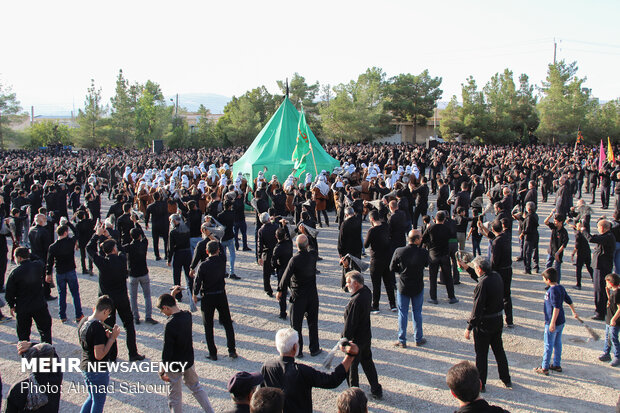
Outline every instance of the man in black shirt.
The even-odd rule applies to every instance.
[[[285,392],[285,398],[284,413],[312,413],[312,388],[316,387],[330,389],[338,387],[344,380],[359,350],[356,344],[351,342],[346,346],[341,346],[341,350],[345,353],[344,359],[333,372],[329,373],[322,372],[304,364],[295,363],[295,356],[300,353],[299,347],[300,339],[297,332],[293,328],[280,329],[276,334],[276,347],[281,357],[265,363],[261,369],[261,373],[264,378],[263,386],[280,388]]]
[[[159,323],[152,318],[152,308],[151,299],[150,280],[146,258],[148,246],[148,242],[134,215],[132,218],[137,226],[131,229],[130,234],[132,242],[123,246],[123,249],[127,255],[129,271],[130,289],[130,301],[135,324],[140,324],[137,295],[138,295],[138,286],[142,288],[145,304],[145,322],[152,324]]]
[[[558,213],[556,215],[554,209],[549,216],[544,220],[544,224],[548,226],[552,231],[551,233],[549,251],[546,266],[546,268],[554,267],[556,269],[558,276],[558,283],[560,282],[561,276],[561,266],[563,259],[563,253],[568,243],[569,239],[567,230],[564,227],[565,215]],[[554,218],[553,222],[549,222],[553,216]]]
[[[271,286],[271,279],[274,269],[273,270],[271,259],[273,255],[273,251],[277,243],[276,236],[276,232],[279,227],[277,223],[270,221],[269,213],[265,212],[260,215],[260,218],[262,225],[258,232],[258,264],[263,268],[263,288],[267,296],[272,297],[273,295],[273,290]]]
[[[420,185],[412,190],[411,191],[412,196],[416,196],[415,210],[413,215],[412,220],[413,229],[417,229],[418,218],[427,214],[428,207],[428,203],[429,189],[427,183],[427,179],[424,175],[421,179]]]
[[[159,238],[162,237],[164,244],[165,259],[167,259],[168,245],[168,234],[169,216],[167,202],[161,199],[161,193],[156,191],[153,195],[154,202],[147,206],[145,217],[145,228],[149,230],[149,221],[152,217],[152,233],[154,253],[157,261],[161,260],[159,252]]]
[[[394,280],[390,268],[391,251],[390,244],[390,237],[388,224],[381,220],[378,210],[372,210],[369,214],[369,220],[371,224],[371,228],[369,229],[363,247],[371,249],[369,270],[372,282],[372,289],[373,296],[371,312],[375,314],[379,313],[379,304],[381,293],[381,282],[383,282],[389,302],[390,308],[396,308],[396,303],[394,293]]]
[[[274,249],[271,260],[271,264],[277,274],[278,286],[276,291],[280,292],[279,285],[285,270],[289,262],[293,255],[293,246],[288,231],[284,228],[279,228],[276,232],[277,244]],[[278,301],[279,303],[280,312],[279,317],[282,319],[286,319],[287,315],[286,310],[286,299],[288,291],[283,291]]]
[[[508,389],[512,386],[508,364],[502,340],[503,323],[502,319],[503,299],[503,283],[500,275],[491,270],[491,265],[486,258],[479,256],[472,261],[471,266],[463,262],[459,262],[460,266],[468,271],[473,277],[479,280],[474,290],[473,307],[464,336],[469,341],[472,329],[474,333],[474,343],[476,355],[476,366],[480,374],[481,391],[485,391],[488,367],[488,351],[490,346],[496,358],[500,378]]]
[[[608,300],[605,285],[605,279],[606,275],[612,272],[614,261],[614,255],[616,243],[615,238],[611,231],[611,223],[606,220],[600,220],[597,224],[599,235],[591,235],[584,227],[581,231],[588,241],[596,244],[593,255],[592,266],[594,269],[593,275],[594,289],[595,314],[591,319],[602,321],[605,319],[607,304]]]
[[[303,340],[301,332],[304,315],[306,317],[309,331],[309,348],[312,356],[320,355],[322,351],[319,344],[318,329],[318,316],[319,302],[316,281],[316,253],[308,249],[308,238],[303,234],[296,237],[298,251],[290,260],[280,282],[277,297],[279,301],[290,286],[291,292],[291,305],[289,310],[291,327],[297,331],[299,336],[298,357],[303,357]]]
[[[491,269],[499,274],[502,279],[503,287],[503,301],[507,327],[514,328],[511,294],[512,268],[511,249],[510,232],[504,228],[501,222],[494,220],[491,224],[491,233],[482,225],[478,226],[491,240]],[[475,278],[475,274],[471,275]]]
[[[437,295],[437,276],[440,268],[441,269],[442,277],[445,283],[450,304],[456,304],[459,300],[455,297],[454,290],[453,279],[451,273],[449,250],[449,242],[451,234],[450,230],[445,223],[446,215],[446,211],[438,211],[435,218],[435,223],[430,225],[426,230],[422,238],[422,244],[428,245],[430,261],[429,263],[430,295],[429,303],[438,304]]]
[[[65,225],[61,225],[57,229],[58,240],[51,245],[48,252],[46,271],[47,276],[51,278],[54,265],[56,266],[56,282],[58,290],[59,316],[63,323],[67,321],[66,310],[66,290],[68,286],[71,293],[74,305],[76,322],[79,322],[84,316],[82,310],[79,289],[79,285],[77,276],[74,255],[77,241],[75,237],[69,237],[69,227]]]
[[[340,259],[348,254],[357,258],[361,258],[362,250],[362,241],[360,236],[362,227],[362,220],[361,215],[356,215],[352,207],[345,207],[345,219],[340,227],[337,245],[338,252]],[[341,280],[341,288],[345,288],[345,270],[343,269]]]
[[[399,330],[399,336],[395,346],[399,347],[406,348],[407,327],[409,306],[410,302],[412,306],[412,312],[414,335],[416,346],[421,346],[427,342],[423,335],[423,328],[422,309],[424,297],[424,268],[429,265],[429,254],[427,250],[421,247],[422,236],[419,230],[411,230],[408,237],[409,245],[396,250],[392,259],[390,266],[393,271],[399,273],[398,288],[398,302],[399,314],[398,318]]]
[[[88,396],[82,407],[82,411],[103,411],[107,393],[107,386],[109,382],[109,373],[104,363],[115,359],[116,340],[120,332],[120,327],[114,324],[111,330],[104,324],[114,311],[114,304],[110,296],[104,295],[98,298],[92,315],[82,320],[78,326],[78,335],[82,353],[80,368],[85,378],[85,382],[88,392]]]
[[[116,228],[119,232],[121,245],[129,244],[131,241],[130,231],[134,228],[134,221],[132,218],[132,207],[130,203],[126,203],[122,205],[123,213],[116,221]]]
[[[28,235],[32,255],[45,263],[47,260],[47,255],[49,247],[53,241],[53,236],[46,227],[47,223],[47,217],[43,214],[40,213],[35,216],[36,225],[30,228]],[[56,297],[51,296],[51,281],[44,280],[44,293],[46,300],[50,301],[55,299]]]
[[[224,233],[220,240],[221,245],[224,250],[228,250],[228,257],[230,268],[230,272],[228,277],[235,280],[241,279],[234,273],[234,267],[236,255],[235,251],[236,251],[234,243],[234,221],[235,217],[232,208],[232,202],[227,199],[224,203],[224,210],[217,217],[217,221],[221,223],[225,228]],[[258,259],[258,249],[257,251],[257,261]],[[259,241],[257,237],[255,241]]]
[[[41,341],[51,344],[52,340],[52,322],[44,296],[42,284],[45,276],[44,264],[40,261],[31,259],[28,249],[24,247],[18,247],[15,251],[15,258],[17,265],[10,274],[7,280],[5,298],[11,310],[11,314],[16,317],[16,328],[19,341],[30,341],[30,336],[33,319],[41,336]],[[50,282],[51,277],[47,277]]]
[[[539,254],[538,250],[539,240],[539,231],[538,233],[539,219],[536,210],[536,204],[529,200],[525,205],[525,213],[522,217],[522,230],[520,236],[523,240],[524,260],[525,274],[531,274],[532,266],[532,257],[534,260],[534,268],[535,272],[539,272]]]
[[[198,296],[202,297],[201,304],[201,308],[205,333],[209,354],[207,358],[214,361],[217,361],[217,349],[215,345],[213,330],[213,319],[215,310],[219,311],[218,312],[220,323],[224,326],[226,334],[229,357],[233,358],[237,358],[235,343],[235,337],[225,287],[225,274],[226,260],[224,256],[220,254],[220,244],[216,241],[210,241],[207,245],[207,249],[208,257],[198,268],[194,284],[193,297],[194,304],[198,302]]]
[[[344,324],[342,336],[348,340],[357,344],[359,351],[349,371],[347,381],[350,387],[359,387],[359,380],[358,367],[361,363],[371,388],[372,396],[376,399],[381,399],[383,396],[382,387],[379,383],[376,368],[372,358],[371,345],[371,322],[370,318],[371,300],[371,292],[364,284],[364,280],[361,274],[357,271],[349,271],[346,275],[346,286],[351,294],[351,298],[345,309],[344,316]]]
[[[119,253],[116,242],[110,235],[101,222],[96,228],[95,234],[87,246],[87,251],[99,271],[99,295],[109,295],[114,302],[115,311],[112,311],[108,324],[115,325],[117,312],[121,319],[126,332],[126,344],[128,349],[130,361],[140,361],[144,359],[144,355],[140,355],[137,349],[135,328],[127,288],[127,281],[128,276],[126,255]],[[112,350],[111,358],[115,360],[117,351],[116,346]],[[105,256],[99,253],[99,243]]]
[[[162,363],[187,363],[182,371],[168,371],[161,369],[159,373],[161,379],[168,383],[168,406],[171,411],[182,411],[182,395],[181,378],[205,412],[213,412],[205,389],[201,386],[195,369],[192,333],[192,316],[190,312],[179,310],[174,295],[180,291],[180,286],[176,286],[170,294],[163,294],[158,298],[156,306],[162,313],[168,317],[164,327],[164,340],[162,352]]]
[[[237,251],[239,248],[239,238],[238,240],[239,231],[241,231],[243,251],[251,251],[248,245],[247,240],[247,223],[245,217],[245,204],[244,200],[247,194],[242,193],[239,190],[236,194],[236,198],[233,202],[234,222],[234,231],[235,247]]]

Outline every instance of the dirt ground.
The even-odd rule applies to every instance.
[[[563,336],[563,372],[544,377],[533,373],[532,369],[541,363],[542,349],[544,284],[539,275],[525,275],[521,262],[514,267],[512,291],[516,328],[504,331],[503,337],[514,388],[505,389],[498,377],[494,357],[490,354],[486,399],[512,412],[612,412],[618,399],[620,370],[597,360],[603,342],[588,341],[587,331],[568,314]],[[461,360],[474,361],[473,341],[464,340],[463,334],[471,307],[474,281],[463,275],[461,285],[455,287],[460,303],[448,305],[445,288],[439,286],[439,305],[423,303],[424,334],[428,341],[424,347],[394,348],[393,344],[397,339],[397,315],[389,311],[386,295],[382,293],[381,314],[372,316],[373,355],[384,392],[384,400],[369,402],[371,412],[451,412],[458,407],[446,386],[445,375],[450,366]],[[275,331],[290,324],[278,318],[277,302],[262,292],[262,271],[255,263],[254,252],[239,252],[236,258],[236,273],[242,280],[227,282],[227,291],[237,342],[238,360],[228,359],[223,328],[216,323],[215,332],[220,358],[215,362],[205,359],[207,353],[200,311],[195,312],[193,329],[196,369],[216,411],[223,411],[233,406],[226,388],[227,381],[237,371],[258,371],[265,360],[277,357],[274,341]],[[349,296],[340,290],[340,272],[336,247],[337,231],[333,212],[330,216],[331,227],[321,229],[318,239],[320,255],[325,259],[318,264],[321,274],[317,277],[320,301],[319,332],[321,348],[329,350],[338,339],[342,328],[343,312]],[[110,377],[116,391],[108,396],[105,411],[141,412],[146,411],[154,413],[167,411],[166,395],[158,375],[149,373],[116,373]],[[15,321],[0,325],[0,369],[3,385],[3,399],[7,395],[10,385],[24,378],[16,351]],[[574,267],[567,259],[562,268],[562,281],[575,302],[578,313],[604,338],[604,323],[590,320],[594,309],[592,284],[586,273],[581,292],[571,288],[575,283]],[[58,304],[53,302],[48,305],[53,319],[53,342],[60,357],[80,357],[75,321],[62,324],[58,317]],[[151,361],[160,361],[165,317],[155,309],[153,317],[161,323],[153,326],[143,323],[137,326],[138,348]],[[149,266],[153,302],[172,285],[172,272],[163,261],[154,261],[150,236]],[[77,412],[86,397],[83,391],[77,391],[73,385],[83,383],[79,373],[66,373],[64,379],[61,412]],[[346,388],[345,382],[335,390],[313,390],[314,411],[336,412],[335,402],[339,392]],[[89,314],[97,294],[97,277],[79,274],[80,292],[85,313]],[[544,268],[550,232],[548,228],[541,226],[540,265]],[[199,405],[184,387],[185,412],[199,411]],[[249,242],[254,250],[254,215],[247,212]],[[124,331],[119,338],[119,360],[128,360]],[[318,368],[326,356],[325,352],[316,358],[307,356],[301,361]],[[552,208],[551,202],[539,206],[540,225]],[[360,367],[361,388],[370,396],[370,389]],[[601,211],[598,198],[593,219],[611,211]],[[517,236],[513,236],[513,258],[518,252]],[[72,302],[68,297],[68,317],[74,317]],[[144,317],[143,299],[140,295],[140,313]],[[573,232],[569,229],[571,250],[574,242]],[[40,337],[33,326],[32,341]],[[107,199],[101,211],[107,211],[109,204]],[[304,337],[307,346],[307,330],[304,322]],[[188,310],[188,300],[179,305]],[[412,330],[410,321],[408,334],[411,342]],[[364,235],[369,224],[364,222]],[[14,266],[9,264],[7,276]],[[428,296],[428,280],[425,291]]]

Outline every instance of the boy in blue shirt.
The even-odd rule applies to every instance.
[[[544,375],[548,375],[550,369],[558,372],[562,372],[561,363],[562,342],[561,337],[565,322],[565,316],[563,306],[564,302],[568,304],[575,318],[577,317],[572,300],[564,288],[564,287],[558,284],[558,272],[552,267],[546,269],[541,275],[548,288],[545,294],[544,305],[545,324],[544,337],[544,352],[541,366],[534,368],[534,372]],[[553,364],[549,364],[553,352]]]
[[[620,366],[620,347],[619,336],[620,326],[618,321],[620,317],[620,306],[618,305],[620,301],[620,294],[618,293],[620,284],[620,275],[612,273],[605,277],[608,300],[606,318],[606,324],[605,339],[603,353],[599,357],[600,361],[611,361],[610,365],[614,367]],[[613,348],[613,359],[609,354]]]

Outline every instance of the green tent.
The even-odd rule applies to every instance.
[[[292,156],[296,143],[300,114],[291,102],[287,96],[269,121],[263,128],[241,158],[233,164],[233,180],[240,171],[251,185],[259,171],[268,170],[264,173],[266,180],[270,181],[272,175],[276,175],[282,184],[293,170],[294,163]],[[313,150],[316,163],[316,169],[319,173],[323,170],[331,172],[340,162],[328,155],[310,130],[309,139]],[[314,179],[316,175],[312,153],[307,158],[306,170],[300,178],[302,181],[305,176],[305,172],[309,172]]]

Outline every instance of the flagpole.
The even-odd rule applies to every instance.
[[[314,154],[311,142],[309,142],[310,152],[311,150],[314,165],[315,169],[315,177],[318,176],[318,171]]]

